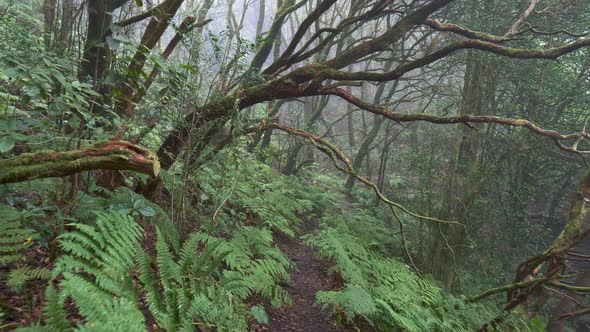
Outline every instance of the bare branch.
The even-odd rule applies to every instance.
[[[506,36],[510,36],[515,35],[518,31],[518,29],[524,22],[533,11],[536,5],[538,4],[539,0],[531,0],[529,5],[526,10],[522,13],[518,20],[512,25],[510,29],[505,35]]]
[[[496,43],[500,43],[508,41],[513,39],[503,36],[501,37],[486,33],[472,30],[453,24],[443,23],[433,19],[427,19],[424,24],[435,30],[439,31],[452,32],[465,37]]]

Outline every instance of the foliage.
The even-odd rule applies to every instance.
[[[224,218],[228,221],[248,224],[253,222],[257,225],[266,227],[293,236],[300,223],[299,215],[309,214],[313,207],[313,200],[316,196],[307,195],[303,183],[297,179],[283,176],[278,176],[272,168],[256,159],[254,155],[248,153],[239,147],[233,152],[218,157],[200,171],[196,181],[202,189],[201,199],[213,201],[213,206],[224,208],[225,216],[220,216],[220,223],[224,223]],[[232,160],[239,157],[239,162]],[[227,188],[222,190],[217,188]]]
[[[36,268],[32,268],[26,264],[26,259],[22,254],[25,249],[31,246],[38,237],[40,235],[32,229],[25,226],[21,222],[23,217],[17,209],[0,203],[0,264],[4,266],[10,266],[12,267],[6,276],[0,276],[6,279],[6,283],[8,287],[15,291],[21,291],[27,282],[34,279],[49,279],[50,273],[48,269],[43,267]]]
[[[184,241],[177,254],[173,251],[158,227],[155,258],[140,248],[143,231],[133,216],[135,210],[120,206],[109,213],[97,213],[93,224],[74,223],[67,226],[72,229],[59,237],[59,244],[65,254],[56,261],[52,274],[56,278],[61,275],[57,293],[52,287],[48,288],[46,296],[48,300],[45,307],[45,328],[53,330],[66,330],[70,328],[63,315],[65,298],[71,298],[85,321],[77,330],[140,331],[145,327],[145,318],[140,309],[145,303],[158,324],[166,330],[191,330],[193,325],[214,326],[223,330],[246,330],[248,309],[245,302],[256,295],[269,300],[276,306],[292,301],[279,284],[290,283],[290,278],[287,270],[293,265],[284,254],[273,244],[272,233],[266,228],[243,227],[235,231],[230,239],[225,239],[201,232],[193,233]],[[120,191],[111,194],[110,206],[121,204]],[[97,205],[104,201],[99,199],[88,203]]]
[[[353,235],[345,223],[341,222],[334,227],[325,226],[319,233],[306,237],[306,243],[318,248],[321,255],[335,260],[335,270],[344,278],[345,286],[342,290],[321,292],[317,294],[317,301],[334,313],[340,313],[348,320],[362,318],[380,330],[393,331],[397,330],[410,331],[472,331],[494,317],[496,311],[490,307],[467,303],[464,298],[458,298],[448,294],[435,285],[428,282],[413,273],[407,265],[386,257],[377,251],[371,250],[366,240],[357,235]]]
[[[189,329],[195,321],[206,326],[214,326],[223,330],[244,330],[247,326],[245,301],[256,294],[271,300],[278,305],[290,302],[289,295],[277,284],[290,281],[286,269],[292,265],[279,249],[272,246],[272,236],[268,230],[250,228],[246,227],[236,232],[229,241],[202,233],[192,233],[184,243],[177,261],[159,234],[156,246],[156,257],[154,263],[146,253],[139,259],[140,279],[146,287],[149,308],[159,325],[170,331],[180,328]]]
[[[101,2],[0,0],[0,159],[45,149],[67,150],[115,137],[135,141],[169,160],[160,175],[164,186],[140,196],[150,179],[130,172],[120,172],[111,189],[100,187],[102,171],[92,171],[73,177],[7,185],[0,188],[0,290],[25,298],[27,309],[19,308],[29,321],[40,320],[29,330],[144,330],[151,322],[166,330],[247,330],[249,318],[265,324],[270,318],[261,302],[278,307],[292,302],[285,288],[294,265],[276,245],[274,235],[281,233],[291,237],[311,230],[301,221],[320,222],[321,230],[305,239],[336,263],[332,271],[344,281],[342,289],[320,292],[316,300],[342,320],[386,331],[471,331],[498,315],[500,306],[468,303],[464,296],[513,280],[513,270],[524,254],[542,253],[567,216],[567,201],[584,161],[558,149],[526,128],[507,126],[496,117],[529,120],[553,135],[586,131],[590,101],[588,47],[559,57],[560,61],[515,61],[509,57],[537,57],[551,52],[516,52],[516,48],[573,50],[577,47],[558,48],[584,36],[589,18],[584,1],[530,2],[536,8],[521,18],[516,35],[505,34],[522,12],[523,3],[511,1],[455,1],[428,17],[478,31],[458,30],[457,26],[398,22],[427,3],[434,6],[451,1],[325,1],[320,7],[295,1],[282,2],[295,11],[272,20],[262,16],[253,36],[248,11],[268,1],[245,6],[235,1],[182,1],[162,35],[148,33],[167,20],[153,20],[142,33],[137,25],[111,26],[97,45],[84,44],[84,37],[92,32],[90,9]],[[335,172],[332,163],[312,148],[262,128],[269,123],[304,128],[306,138],[321,137],[361,157],[356,171],[377,184],[384,195],[417,213],[464,222],[465,228],[447,229],[402,215],[404,247],[398,223],[376,202],[373,190],[358,189],[342,194],[343,175]],[[172,54],[163,53],[166,42],[181,29],[174,24],[186,15],[214,21],[187,32]],[[138,0],[102,15],[117,22],[153,6]],[[423,124],[421,120],[445,122],[445,117],[466,114],[487,116],[488,123]],[[93,79],[85,82],[80,71],[94,45],[100,49]],[[222,125],[230,129],[232,144],[217,151],[209,136]],[[416,273],[402,262],[409,253],[417,267],[445,280],[444,285]],[[300,26],[302,39],[294,46],[279,33],[289,26]],[[531,319],[527,328],[515,315],[507,320],[516,329],[542,329],[543,319]],[[335,92],[367,99],[344,109]],[[134,109],[128,114],[114,111],[122,97],[131,99]],[[292,161],[298,176],[279,176],[285,160]],[[1,301],[0,320],[10,320],[10,305]],[[268,64],[272,55],[276,65],[253,67],[252,57]],[[472,51],[450,51],[449,45],[470,45]],[[400,123],[381,121],[380,116],[399,115]],[[158,38],[152,50],[141,46],[150,37]],[[587,141],[562,141],[587,150]],[[46,304],[43,313],[28,300]],[[490,47],[508,57],[503,58],[484,50]],[[507,39],[496,43],[488,32]],[[357,107],[374,114],[373,120],[360,112]],[[258,143],[245,138],[264,135]],[[369,85],[365,77],[381,77]]]

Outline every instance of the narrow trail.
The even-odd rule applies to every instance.
[[[327,271],[330,267],[330,262],[316,256],[317,250],[303,244],[300,239],[277,234],[276,236],[278,245],[297,266],[291,273],[293,283],[285,288],[293,298],[293,305],[281,307],[280,309],[268,309],[269,319],[269,324],[258,331],[282,332],[287,331],[317,332],[332,331],[346,331],[342,328],[337,326],[327,313],[322,310],[321,306],[315,304],[315,295],[318,291],[334,289],[336,285],[334,280],[328,276]],[[313,233],[315,224],[311,221],[307,221],[301,234]]]

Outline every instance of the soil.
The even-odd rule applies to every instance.
[[[334,264],[328,260],[319,258],[315,249],[307,246],[299,239],[278,234],[274,237],[282,251],[286,253],[296,266],[291,273],[293,283],[285,288],[293,298],[293,304],[289,306],[284,306],[278,309],[274,309],[268,305],[264,306],[270,319],[268,325],[253,324],[252,328],[256,331],[284,332],[289,331],[314,332],[335,331],[347,331],[342,326],[338,326],[328,313],[322,310],[320,305],[315,304],[315,296],[318,291],[335,289],[341,286],[339,281],[329,276],[328,271]],[[308,221],[303,228],[303,235],[314,231],[316,224],[312,221]]]

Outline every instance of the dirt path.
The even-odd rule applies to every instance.
[[[298,238],[294,239],[278,234],[276,238],[279,246],[297,266],[291,273],[293,283],[285,288],[293,298],[293,305],[282,307],[278,310],[267,308],[269,316],[269,325],[256,330],[261,331],[281,332],[288,331],[314,332],[345,331],[336,325],[326,312],[322,311],[321,306],[315,304],[315,295],[317,291],[335,289],[335,282],[326,274],[330,266],[330,261],[319,259],[316,255],[316,250],[305,245]],[[304,234],[312,232],[314,228],[309,221],[304,228]]]

